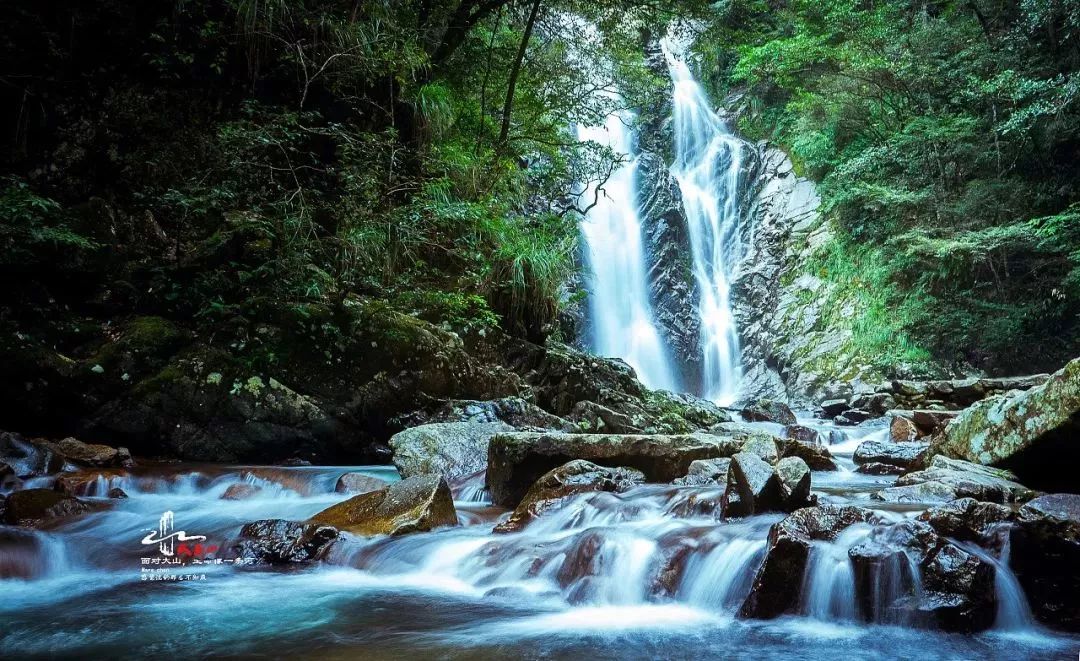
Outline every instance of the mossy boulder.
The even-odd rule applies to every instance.
[[[409,533],[429,531],[437,527],[458,525],[457,517],[451,492],[445,480],[440,475],[418,475],[398,482],[385,489],[355,496],[320,512],[310,519],[310,523],[322,524],[359,535],[401,535]]]
[[[1080,486],[1075,467],[1080,458],[1080,359],[1072,361],[1041,384],[1023,392],[1015,391],[977,402],[954,419],[932,440],[932,453],[986,465],[1000,466],[1011,469],[1026,483],[1037,488],[1076,491]]]
[[[513,431],[513,427],[502,422],[479,423],[457,422],[453,423],[435,423],[407,429],[393,436],[389,443],[393,453],[393,461],[402,477],[426,474],[441,474],[446,480],[454,480],[483,470],[487,467],[488,447],[491,439],[498,433]]]

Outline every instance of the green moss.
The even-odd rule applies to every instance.
[[[176,349],[185,341],[186,335],[178,326],[170,321],[158,316],[137,317],[129,322],[122,337],[123,342],[132,350],[143,353],[156,355]]]

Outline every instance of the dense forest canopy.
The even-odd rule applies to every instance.
[[[572,298],[581,184],[604,180],[619,158],[596,145],[576,143],[571,126],[599,121],[616,103],[641,109],[667,93],[667,85],[643,64],[643,42],[662,34],[673,20],[695,34],[699,65],[719,99],[730,97],[744,136],[773,139],[790,151],[801,173],[818,181],[838,236],[821,257],[820,273],[867,294],[860,339],[874,359],[1015,371],[1052,367],[1079,350],[1080,234],[1077,179],[1080,7],[1062,0],[878,1],[731,0],[726,2],[513,0],[292,2],[285,0],[216,0],[134,4],[112,0],[91,4],[57,1],[5,5],[1,76],[6,120],[1,161],[0,263],[5,279],[5,331],[32,331],[52,343],[69,341],[73,321],[56,313],[101,317],[138,313],[193,320],[208,329],[257,315],[264,304],[376,300],[463,332],[496,326],[536,340],[557,332],[558,307]]]

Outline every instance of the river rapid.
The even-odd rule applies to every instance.
[[[492,534],[491,528],[507,511],[489,506],[480,476],[454,486],[460,526],[395,538],[343,537],[320,565],[288,570],[247,567],[228,562],[228,549],[243,524],[262,518],[303,519],[349,496],[333,491],[339,475],[356,470],[388,481],[398,479],[391,467],[264,467],[145,463],[128,471],[104,471],[81,485],[82,497],[109,503],[107,508],[41,531],[0,526],[0,565],[21,567],[21,577],[0,580],[0,657],[132,657],[150,654],[348,658],[620,658],[985,659],[1072,658],[1080,640],[1035,625],[1008,569],[999,564],[997,625],[990,631],[974,636],[938,633],[901,621],[871,624],[857,619],[847,548],[870,535],[870,526],[853,526],[834,542],[815,545],[801,591],[800,614],[771,621],[740,620],[735,616],[764,553],[769,528],[781,514],[722,521],[700,504],[711,495],[709,488],[647,485],[622,494],[585,494],[513,534]],[[820,432],[831,434],[841,471],[812,474],[820,501],[872,507],[891,520],[917,514],[922,507],[875,504],[868,495],[892,480],[853,473],[850,457],[858,441],[885,430],[874,426],[844,432],[816,422]],[[164,512],[172,512],[174,527],[220,548],[221,563],[156,565],[157,547],[142,541],[157,530]],[[227,488],[240,483],[262,488],[247,500],[222,500]],[[128,493],[127,499],[104,498],[116,486]],[[676,556],[682,565],[674,579],[669,571]]]

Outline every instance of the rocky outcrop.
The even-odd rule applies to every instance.
[[[262,488],[248,483],[237,483],[229,486],[221,496],[221,500],[246,500],[256,496],[262,492]]]
[[[728,476],[731,462],[730,458],[718,458],[716,459],[696,460],[691,462],[686,476],[677,479],[672,482],[680,486],[713,486],[726,487],[728,483]]]
[[[793,425],[797,422],[796,417],[788,405],[783,402],[766,399],[759,399],[743,407],[740,413],[744,420],[755,422],[771,422],[786,425]]]
[[[669,482],[686,474],[694,460],[730,457],[741,450],[745,436],[723,436],[701,433],[686,435],[626,435],[543,433],[509,433],[495,436],[489,445],[488,482],[494,504],[509,507],[516,507],[534,482],[547,472],[575,459],[584,459],[607,467],[626,467],[640,470],[651,482]]]
[[[929,447],[929,444],[912,442],[896,443],[881,441],[865,441],[857,447],[852,459],[857,465],[875,463],[892,465],[904,469],[909,468],[919,463]]]
[[[499,533],[514,532],[520,530],[537,517],[560,508],[569,498],[583,493],[598,492],[621,492],[645,482],[645,475],[637,470],[626,468],[607,468],[584,460],[575,460],[548,472],[535,482],[507,520],[496,526],[494,532]]]
[[[1010,535],[1010,562],[1037,618],[1047,624],[1076,632],[1080,629],[1080,574],[1077,570],[1080,565],[1080,495],[1068,494],[1051,494],[1034,499],[1022,507]]]
[[[6,500],[4,520],[7,524],[31,527],[42,527],[60,519],[102,509],[103,504],[88,502],[50,489],[27,489],[11,493]]]
[[[339,534],[333,526],[275,519],[257,521],[247,524],[241,529],[240,536],[232,550],[234,557],[245,560],[249,563],[277,565],[304,564],[322,559]]]
[[[817,326],[822,313],[819,295],[823,282],[801,267],[815,251],[831,239],[831,231],[819,213],[820,199],[812,182],[795,174],[790,159],[780,150],[763,142],[756,146],[758,166],[747,184],[747,228],[752,230],[751,249],[739,265],[732,283],[732,298],[742,352],[744,371],[743,395],[746,399],[767,398],[801,404],[808,402],[817,382],[825,378],[813,373],[811,367],[815,360],[835,352],[845,339]]]
[[[1075,467],[1080,455],[1080,358],[1071,362],[1042,383],[1023,392],[1012,392],[979,402],[958,415],[933,441],[932,452],[981,464],[999,466],[1012,470],[1026,483],[1043,489],[1075,491],[1080,488]]]
[[[907,613],[915,623],[926,624],[948,631],[970,632],[986,629],[993,623],[996,611],[996,594],[994,586],[995,566],[983,556],[964,549],[947,540],[922,521],[907,520],[896,524],[876,528],[867,541],[850,549],[849,554],[856,575],[856,589],[866,616],[877,621],[896,621],[897,613]],[[922,589],[916,590],[908,571],[916,574]]]
[[[930,509],[919,515],[918,519],[927,523],[940,535],[957,540],[984,543],[1005,524],[1015,520],[1015,512],[1008,507],[998,504],[978,501],[972,498],[962,498],[941,506]]]
[[[771,527],[768,538],[766,556],[755,576],[751,592],[739,611],[741,617],[769,619],[794,611],[800,599],[800,591],[810,554],[812,541],[834,541],[848,526],[872,521],[874,516],[870,511],[855,507],[823,505],[798,510]]]
[[[405,429],[435,423],[492,423],[501,422],[517,429],[528,431],[540,429],[571,431],[577,430],[575,423],[549,413],[533,403],[521,397],[507,397],[488,401],[467,400],[432,401],[428,406],[395,419],[393,423]]]
[[[1015,481],[1015,476],[1007,471],[974,464],[937,455],[932,458],[928,468],[903,475],[897,479],[896,486],[884,489],[871,495],[873,499],[886,502],[913,503],[945,503],[956,499],[969,497],[981,501],[1000,503],[1024,502],[1035,495],[1033,491]]]
[[[20,435],[8,432],[0,432],[0,461],[4,462],[11,470],[13,476],[20,478],[38,477],[58,472],[64,468],[65,460],[55,445],[50,445],[24,438]]]
[[[428,531],[440,526],[456,526],[458,522],[450,488],[442,477],[436,474],[414,476],[393,484],[385,489],[355,496],[320,512],[311,518],[309,522],[331,526],[339,530],[361,535],[398,535]]]
[[[400,432],[392,437],[389,442],[393,455],[394,464],[403,478],[426,474],[441,474],[448,482],[486,469],[489,441],[498,433],[512,431],[513,427],[500,421],[483,423],[461,422],[427,424]]]

